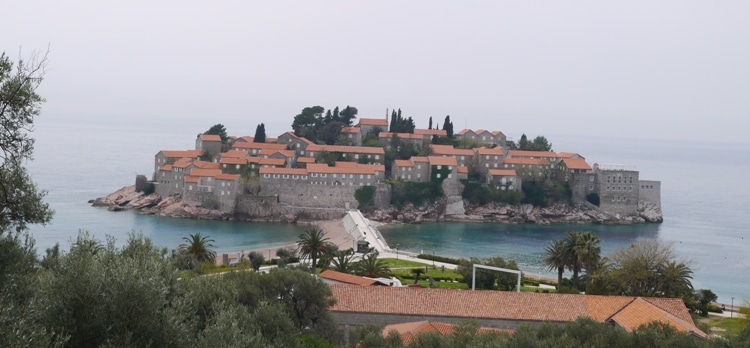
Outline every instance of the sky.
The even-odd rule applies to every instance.
[[[554,135],[748,142],[750,99],[750,2],[744,1],[351,1],[14,1],[4,4],[0,30],[0,50],[15,58],[49,50],[45,80],[38,91],[47,100],[42,115],[66,120],[104,123],[124,120],[171,122],[223,123],[232,135],[253,134],[257,124],[263,122],[270,137],[289,131],[294,116],[307,106],[320,105],[328,109],[350,105],[359,108],[359,117],[379,118],[395,108],[414,118],[418,127],[426,128],[430,116],[439,124],[449,114],[457,131],[464,128],[499,130],[516,141],[522,135]]]

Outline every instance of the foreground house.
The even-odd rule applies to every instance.
[[[420,321],[416,322],[411,322],[387,325],[382,329],[381,333],[385,339],[391,331],[396,331],[400,336],[404,345],[407,346],[416,340],[419,335],[424,333],[435,332],[443,336],[453,334],[456,330],[454,324],[431,321]],[[483,327],[480,327],[475,333],[480,334],[492,331],[502,331],[512,333],[514,330],[507,330]]]
[[[480,326],[516,330],[522,323],[537,326],[545,322],[564,324],[585,317],[631,332],[640,326],[655,321],[670,325],[680,332],[686,332],[702,339],[707,339],[708,335],[696,327],[687,309],[680,298],[658,298],[531,293],[418,288],[372,287],[330,284],[336,303],[330,310],[339,323],[344,326],[377,323],[385,325],[419,321],[436,321],[455,324],[470,319],[476,319]]]

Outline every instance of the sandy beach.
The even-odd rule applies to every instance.
[[[338,246],[342,250],[355,247],[355,240],[345,229],[341,219],[329,220],[310,222],[309,225],[314,225],[323,230],[328,241]],[[272,258],[276,258],[276,250],[280,248],[291,249],[297,249],[296,241],[291,241],[283,246],[270,249],[266,248],[258,249],[243,250],[231,252],[225,252],[217,255],[216,260],[216,264],[224,264],[225,261],[232,262],[238,261],[244,255],[245,257],[252,252],[256,252],[262,254],[266,260]],[[226,260],[223,256],[227,255]]]

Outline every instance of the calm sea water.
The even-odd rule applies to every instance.
[[[750,207],[750,190],[744,183],[750,168],[750,150],[746,145],[715,142],[612,139],[547,135],[556,151],[580,152],[590,163],[635,165],[640,172],[641,179],[662,180],[662,202],[665,219],[663,224],[620,226],[583,225],[557,225],[551,226],[462,223],[450,224],[436,223],[384,227],[382,232],[389,244],[403,250],[431,253],[454,257],[480,257],[501,256],[515,260],[526,272],[545,273],[540,264],[545,247],[550,240],[558,239],[568,231],[592,230],[602,239],[602,251],[604,255],[642,239],[657,239],[673,243],[680,256],[691,260],[695,271],[693,284],[698,288],[711,288],[723,302],[750,298]],[[139,231],[151,237],[158,245],[175,248],[187,234],[202,232],[215,238],[218,251],[273,248],[294,242],[304,227],[294,225],[190,220],[144,216],[128,212],[111,212],[88,205],[87,200],[108,194],[121,187],[133,184],[136,173],[151,176],[155,152],[162,149],[193,149],[195,135],[214,124],[203,120],[135,120],[121,119],[81,120],[44,116],[37,121],[34,136],[37,140],[34,161],[28,164],[31,174],[40,187],[49,191],[47,200],[56,212],[54,220],[48,226],[34,226],[31,230],[40,252],[56,243],[66,247],[82,228],[101,238],[111,234],[122,244],[130,231]]]

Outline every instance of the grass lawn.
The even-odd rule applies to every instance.
[[[711,316],[705,317],[694,315],[692,319],[696,322],[704,323],[713,329],[712,333],[722,336],[737,335],[744,327],[748,325],[748,319],[742,318],[728,318],[716,316]]]
[[[394,275],[401,280],[404,285],[414,284],[414,274],[411,269],[420,269],[425,270],[426,266],[427,273],[420,274],[420,281],[417,283],[425,287],[430,287],[428,279],[432,278],[436,287],[441,288],[464,289],[470,288],[466,284],[458,282],[463,277],[451,269],[438,267],[433,268],[432,264],[426,264],[409,260],[399,259],[387,258],[382,260],[391,268]]]

